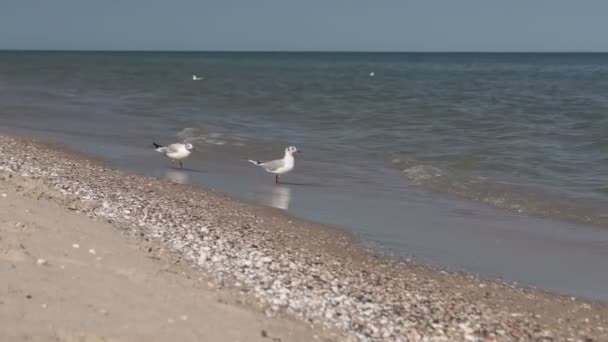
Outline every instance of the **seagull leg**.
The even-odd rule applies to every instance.
[[[181,160],[179,162],[181,170],[182,168],[183,170],[183,166]]]
[[[275,184],[278,184],[279,182],[279,175],[275,175]]]

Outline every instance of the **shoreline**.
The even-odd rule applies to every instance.
[[[229,148],[201,142],[201,150],[188,159],[186,171],[164,167],[167,163],[146,144],[148,134],[163,141],[174,139],[169,130],[159,128],[157,123],[137,123],[132,116],[127,125],[139,128],[131,135],[104,129],[96,133],[96,127],[107,127],[107,120],[84,120],[85,124],[64,123],[57,119],[41,118],[32,120],[20,119],[22,126],[12,124],[9,119],[3,131],[10,135],[30,137],[52,142],[64,149],[100,159],[110,168],[133,174],[190,184],[217,191],[239,201],[283,209],[291,216],[349,231],[368,247],[390,255],[445,270],[469,272],[485,278],[517,283],[521,285],[595,300],[608,301],[608,288],[600,284],[608,283],[608,272],[594,272],[603,269],[608,256],[608,230],[555,219],[546,219],[499,209],[485,204],[427,190],[409,183],[398,170],[380,170],[369,180],[364,173],[338,175],[332,163],[320,162],[311,150],[298,164],[298,170],[286,180],[293,181],[292,185],[275,186],[266,173],[255,169],[245,160],[255,155],[273,155],[264,145],[247,147],[248,154],[240,147]]]
[[[564,339],[568,338],[600,340],[608,338],[608,308],[606,304],[574,299],[537,290],[518,288],[464,274],[450,273],[385,258],[369,251],[357,244],[350,235],[341,230],[293,218],[274,209],[243,203],[220,194],[193,186],[176,184],[155,178],[131,175],[125,172],[113,170],[85,156],[68,152],[35,140],[0,135],[0,173],[9,173],[35,177],[70,198],[74,210],[98,219],[109,220],[125,232],[157,240],[189,262],[198,266],[231,288],[237,288],[263,303],[269,316],[285,313],[311,323],[334,327],[360,339],[415,340],[427,337],[431,339],[449,339],[484,338],[500,340]]]
[[[211,278],[181,261],[177,255],[162,252],[156,243],[137,236],[127,236],[106,222],[89,218],[67,207],[62,195],[46,186],[39,181],[17,175],[0,173],[0,264],[0,271],[3,275],[3,285],[0,289],[0,340],[21,341],[222,341],[331,341],[336,339],[336,333],[314,327],[287,317],[268,317],[254,305],[250,305],[242,294],[230,289],[218,289]]]

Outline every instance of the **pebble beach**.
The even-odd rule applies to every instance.
[[[21,137],[0,136],[0,182],[9,182],[17,178],[32,179],[62,194],[52,199],[67,209],[112,225],[123,234],[155,242],[154,253],[175,255],[194,271],[208,273],[210,286],[230,289],[249,299],[248,303],[269,317],[288,316],[307,323],[316,329],[338,331],[335,340],[362,341],[608,341],[608,305],[482,279],[466,274],[448,272],[388,258],[365,249],[351,236],[342,230],[293,218],[275,209],[244,203],[205,189],[149,177],[137,176],[109,168],[104,163],[41,141]]]

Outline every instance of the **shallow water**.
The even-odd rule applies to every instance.
[[[118,168],[215,189],[241,199],[279,208],[299,217],[342,227],[355,233],[371,246],[433,265],[471,272],[565,293],[607,300],[608,290],[608,229],[583,226],[574,222],[606,225],[606,195],[602,179],[608,168],[606,132],[608,55],[553,55],[415,54],[411,55],[275,54],[86,54],[0,53],[0,126],[3,131],[50,138],[87,153],[104,158]],[[304,150],[294,173],[284,177],[289,184],[274,186],[272,176],[254,168],[246,159],[279,157],[288,142]],[[194,142],[200,150],[185,163],[188,171],[174,170],[149,147],[153,139],[166,143],[179,138]],[[191,81],[193,72],[205,76],[203,81]],[[525,214],[549,217],[543,220]]]
[[[1,52],[0,57],[0,87],[3,112],[21,117],[24,113],[44,110],[42,115],[53,115],[59,120],[88,120],[96,116],[115,123],[130,119],[141,121],[154,119],[164,130],[196,143],[218,147],[238,148],[243,153],[277,154],[287,144],[295,144],[313,153],[307,159],[332,163],[334,180],[344,177],[372,178],[379,169],[394,169],[402,172],[402,182],[520,212],[608,226],[608,186],[605,180],[608,166],[608,54],[386,54],[278,53],[87,53]],[[115,125],[116,135],[138,134],[153,138],[149,131]],[[192,74],[203,76],[202,81],[192,81]]]

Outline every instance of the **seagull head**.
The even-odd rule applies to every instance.
[[[295,146],[290,146],[285,149],[285,153],[288,154],[292,155],[292,156],[297,153],[300,153],[300,149],[299,151]]]
[[[185,146],[186,149],[190,151],[193,150],[194,150],[194,146],[192,144],[188,143],[186,143]]]

